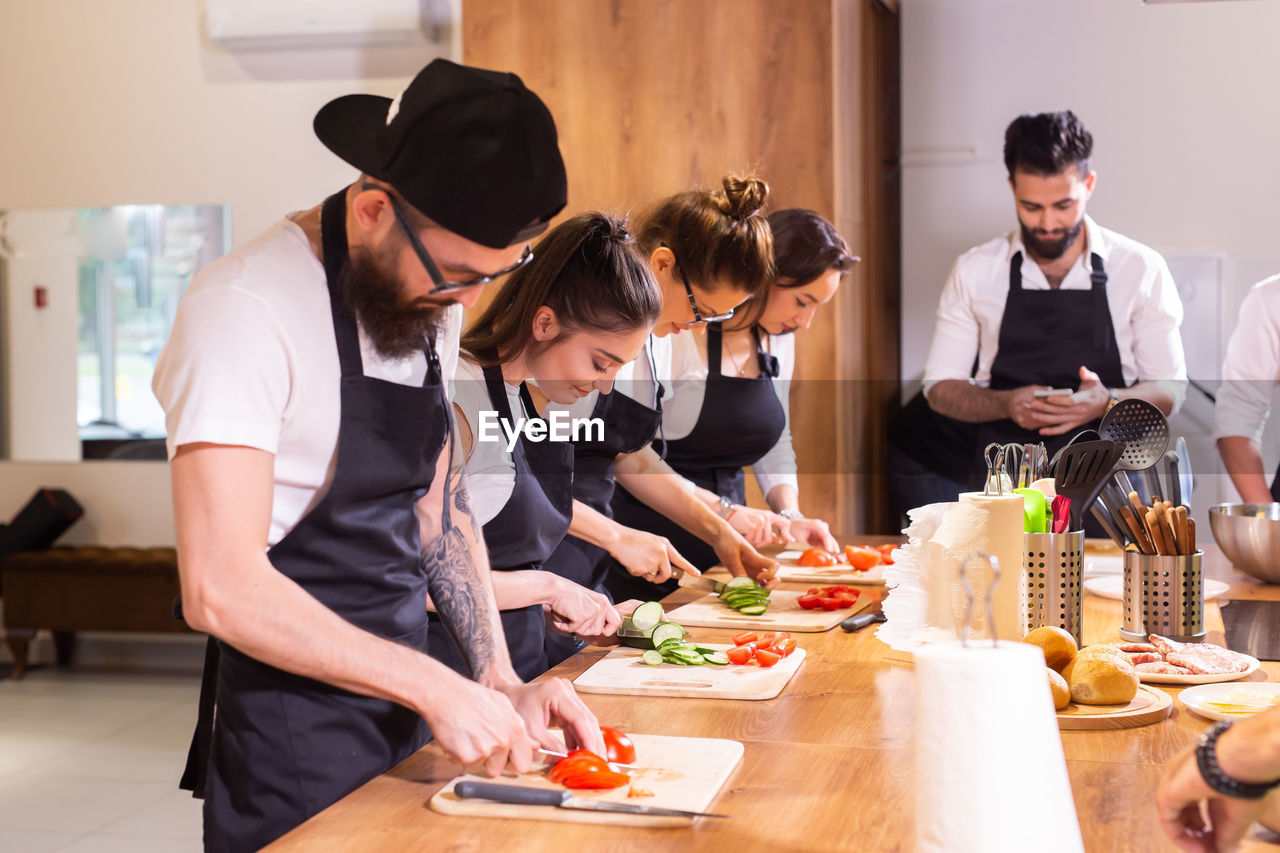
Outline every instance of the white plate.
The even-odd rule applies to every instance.
[[[1245,671],[1225,674],[1190,674],[1186,675],[1138,672],[1140,682],[1179,685],[1198,685],[1237,681],[1250,675],[1260,667],[1260,661],[1247,655],[1241,655],[1249,661],[1249,666]]]
[[[1084,562],[1083,573],[1086,577],[1094,575],[1120,575],[1123,571],[1123,559],[1120,555],[1108,556],[1094,556],[1086,554]]]
[[[1270,696],[1280,695],[1280,684],[1272,683],[1251,683],[1247,686],[1230,683],[1220,683],[1187,688],[1177,696],[1184,705],[1195,713],[1213,720],[1237,720],[1253,714],[1229,714],[1207,707],[1203,703],[1210,701],[1223,701],[1233,690],[1246,689],[1252,693]]]
[[[1122,600],[1123,596],[1123,577],[1114,575],[1105,575],[1087,578],[1082,582],[1085,591],[1104,598]],[[1209,601],[1218,598],[1229,590],[1229,584],[1213,579],[1207,579],[1203,581],[1204,600]]]

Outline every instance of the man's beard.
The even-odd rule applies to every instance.
[[[1080,234],[1084,227],[1084,218],[1081,219],[1067,230],[1064,236],[1053,240],[1048,240],[1037,237],[1025,224],[1020,223],[1023,243],[1033,255],[1042,260],[1054,260],[1062,256],[1068,248]]]
[[[427,338],[433,334],[440,324],[446,305],[403,305],[403,287],[399,279],[387,274],[378,264],[378,260],[366,247],[352,247],[347,265],[340,275],[337,285],[342,306],[357,318],[378,353],[385,359],[402,359],[424,349]]]

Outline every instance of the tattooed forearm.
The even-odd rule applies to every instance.
[[[483,542],[483,530],[474,513],[467,483],[465,477],[460,476],[458,481],[453,488],[453,505],[456,511],[470,519],[472,530],[477,542]]]
[[[470,543],[455,526],[433,540],[423,543],[421,561],[428,580],[428,590],[436,610],[458,645],[477,680],[483,677],[494,661],[495,645],[492,616],[493,605],[486,589],[486,579],[473,560]]]

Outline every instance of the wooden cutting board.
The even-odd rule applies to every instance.
[[[852,607],[831,611],[802,609],[797,602],[803,592],[776,590],[771,593],[769,606],[765,613],[757,616],[749,616],[729,608],[713,593],[667,613],[667,619],[685,627],[729,628],[743,630],[754,629],[801,632],[820,632],[832,629],[843,620],[872,604],[877,598],[864,592]]]
[[[754,665],[702,666],[683,666],[674,664],[648,665],[641,661],[642,650],[622,646],[609,652],[573,681],[575,688],[583,693],[660,696],[682,698],[716,698],[750,700],[764,700],[776,697],[797,671],[806,655],[804,649],[797,646],[794,652],[771,667],[766,668]],[[708,644],[710,648],[731,648],[720,644]]]
[[[883,565],[864,571],[858,571],[845,564],[828,567],[810,567],[800,566],[779,560],[776,578],[780,581],[787,582],[808,583],[818,585],[835,585],[839,584],[854,585],[883,586],[885,582]]]
[[[1164,691],[1141,685],[1133,701],[1125,705],[1083,705],[1072,703],[1056,714],[1060,730],[1111,730],[1143,726],[1164,720],[1170,715],[1172,707],[1172,697]]]
[[[741,761],[744,750],[743,744],[733,740],[630,734],[637,751],[636,770],[632,771],[633,787],[654,792],[651,797],[628,797],[629,787],[605,791],[577,791],[575,797],[704,812],[709,811],[719,791]],[[673,817],[654,817],[543,806],[514,805],[475,799],[459,799],[453,792],[454,785],[462,778],[543,788],[561,788],[546,781],[542,772],[511,778],[494,779],[468,774],[455,778],[431,798],[430,807],[439,813],[470,817],[510,818],[657,828],[691,826],[693,819]]]

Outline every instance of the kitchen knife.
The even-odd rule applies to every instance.
[[[577,798],[570,791],[462,780],[454,786],[454,794],[463,799],[474,798],[519,805],[549,805],[563,808],[642,815],[692,818],[701,817],[727,818],[726,815]]]
[[[878,622],[886,622],[887,618],[883,612],[876,612],[874,613],[861,613],[847,618],[840,622],[840,627],[847,632],[854,632]]]
[[[554,764],[556,762],[567,757],[566,753],[540,748],[536,751],[538,756],[551,759],[550,763]],[[611,768],[625,770],[634,770],[637,766],[633,764],[626,764],[615,762],[607,762]]]
[[[691,575],[679,570],[675,570],[679,586],[703,590],[719,595],[726,588],[726,584],[701,575]]]

